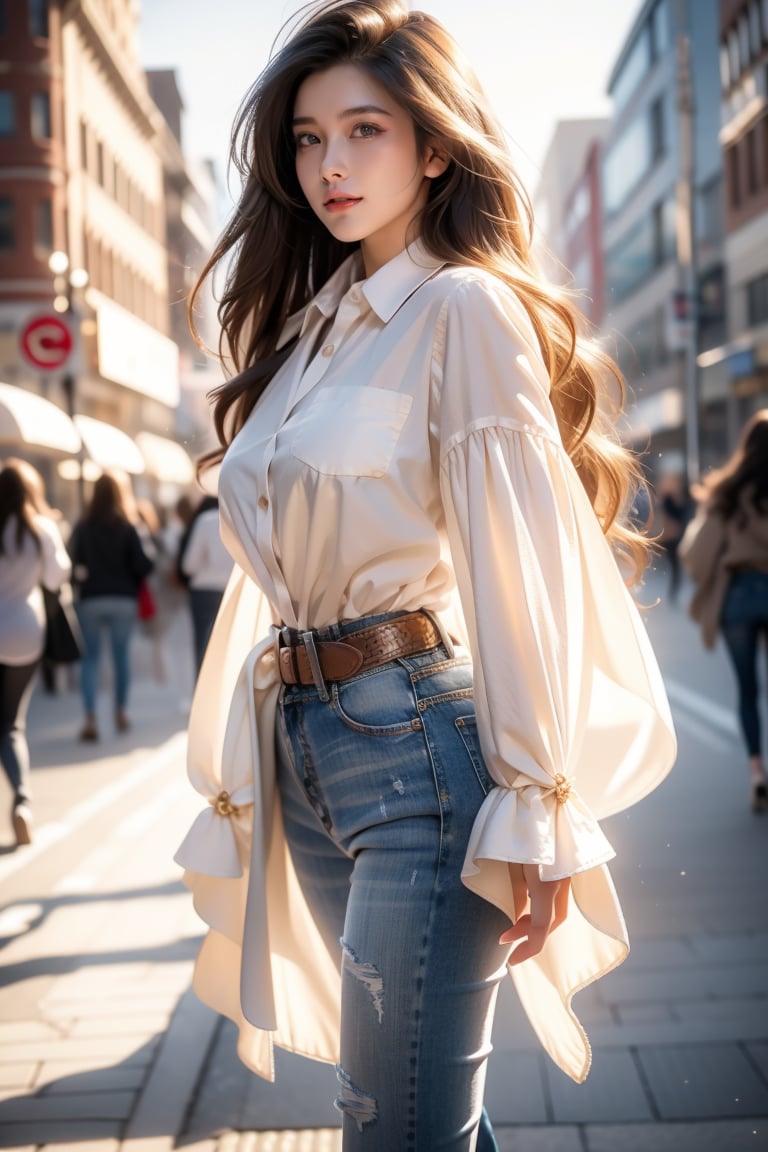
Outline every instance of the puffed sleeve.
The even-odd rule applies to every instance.
[[[573,876],[576,908],[547,942],[543,954],[513,970],[516,984],[544,1046],[570,1075],[582,1080],[589,1065],[587,1040],[568,1008],[572,993],[620,961],[626,953],[625,928],[604,863],[615,855],[597,820],[634,803],[659,783],[674,762],[675,740],[664,689],[648,639],[584,489],[561,442],[549,395],[549,382],[532,327],[518,300],[504,285],[479,276],[457,287],[445,305],[442,354],[434,390],[441,465],[441,493],[462,610],[473,659],[478,736],[488,769],[495,783],[477,815],[462,874],[465,884],[516,917],[509,864],[535,863],[545,881]]]

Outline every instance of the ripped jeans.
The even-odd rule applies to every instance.
[[[343,1152],[490,1152],[497,1147],[482,1102],[495,1003],[509,950],[497,941],[510,922],[500,910],[467,890],[459,880],[468,838],[476,814],[491,784],[480,754],[474,713],[470,664],[439,647],[428,653],[399,659],[329,686],[330,702],[321,702],[315,687],[285,686],[282,691],[277,724],[278,775],[286,834],[299,880],[329,950],[338,957],[343,977],[338,1107],[343,1115]],[[378,616],[319,630],[318,639],[333,639],[388,617]]]

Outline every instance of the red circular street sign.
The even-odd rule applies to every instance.
[[[55,370],[64,367],[73,349],[73,338],[72,333],[66,321],[56,314],[42,314],[34,317],[27,322],[20,332],[20,344],[22,353],[33,367],[44,370]]]

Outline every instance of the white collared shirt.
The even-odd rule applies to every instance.
[[[622,960],[627,950],[624,924],[604,863],[614,855],[596,820],[632,804],[658,784],[674,762],[675,738],[661,678],[642,625],[579,478],[561,442],[549,395],[549,380],[529,318],[513,292],[494,276],[477,268],[444,266],[416,243],[364,281],[359,254],[344,263],[301,315],[288,321],[282,342],[300,333],[296,345],[225,454],[219,481],[222,536],[237,564],[267,597],[272,620],[303,629],[384,611],[431,608],[468,647],[474,664],[476,714],[483,755],[495,783],[476,819],[462,875],[467,886],[515,916],[509,864],[536,863],[544,880],[573,876],[573,898],[567,922],[548,938],[541,955],[510,971],[544,1047],[570,1075],[582,1080],[590,1064],[587,1039],[569,1007],[572,993]],[[204,794],[242,776],[245,744],[234,728],[245,723],[245,703],[232,705],[226,754],[201,749],[211,725],[212,694],[231,684],[248,649],[237,628],[239,588],[232,591],[204,678],[191,775]],[[263,987],[244,1017],[294,1036],[308,1027],[280,996],[274,1024],[266,1024],[271,984],[260,959],[250,985]],[[248,900],[254,922],[275,914],[277,880],[269,882],[273,912],[261,905],[266,859],[256,823]],[[249,753],[257,762],[266,821],[270,819],[266,780],[273,769],[266,717],[258,702]],[[200,825],[178,857],[192,873],[217,874]],[[221,970],[199,980],[217,1004]],[[216,932],[233,939],[206,888]],[[268,682],[266,643],[256,658],[263,688]],[[291,948],[285,943],[272,956],[273,971]],[[291,1028],[278,1022],[293,1011]],[[256,614],[241,610],[243,625]]]

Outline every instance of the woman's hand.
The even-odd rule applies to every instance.
[[[538,865],[510,865],[516,909],[524,907],[528,897],[530,898],[530,912],[517,917],[515,924],[502,934],[499,943],[506,944],[519,942],[510,955],[508,962],[509,966],[521,963],[541,951],[549,933],[566,920],[570,891],[570,878],[556,881],[542,881],[539,876]]]

